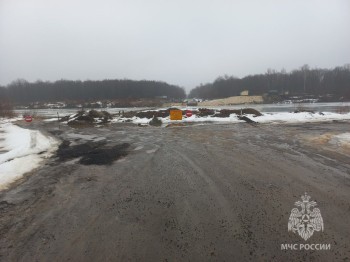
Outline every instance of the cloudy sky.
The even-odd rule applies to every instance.
[[[308,63],[312,67],[333,67],[350,63],[350,0],[246,0],[242,1],[226,0],[61,0],[0,0],[0,85],[4,85],[19,77],[30,81],[68,79],[94,80],[109,78],[148,79],[164,81],[182,86],[188,90],[202,83],[210,82],[220,75],[226,74],[241,77],[250,74],[266,72],[267,68],[292,70]]]

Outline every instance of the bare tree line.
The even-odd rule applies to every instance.
[[[196,98],[210,99],[221,98],[240,95],[240,91],[248,90],[250,95],[261,95],[273,91],[279,94],[299,95],[302,94],[323,95],[330,94],[340,98],[350,99],[350,65],[346,65],[341,67],[337,67],[333,69],[321,69],[317,68],[311,69],[307,64],[299,68],[288,73],[284,70],[278,71],[270,69],[264,74],[250,75],[241,79],[231,76],[218,77],[213,83],[202,84],[191,90],[189,97]]]
[[[161,96],[165,96],[170,99],[181,99],[186,97],[184,89],[174,85],[170,85],[164,82],[141,80],[143,81],[122,80],[84,81],[79,81],[61,80],[53,82],[49,82],[37,81],[32,83],[22,79],[19,79],[14,81],[5,87],[0,87],[0,100],[10,101],[13,103],[46,102],[65,101],[91,101],[102,100],[125,99],[152,98]]]
[[[202,84],[191,90],[189,94],[190,99],[194,97],[208,99],[222,98],[239,95],[241,91],[248,90],[250,95],[261,95],[273,91],[279,94],[299,95],[303,94],[322,95],[331,94],[339,98],[350,99],[350,65],[328,69],[311,68],[305,65],[288,73],[284,70],[278,71],[270,69],[264,74],[249,75],[243,78],[239,78],[231,76],[218,77],[213,83]],[[169,99],[182,99],[186,97],[184,89],[180,87],[157,81],[139,81],[125,80],[79,81],[61,80],[53,82],[43,81],[30,82],[20,79],[15,81],[4,87],[0,87],[0,100],[2,104],[21,104],[35,102],[76,101],[88,101],[122,99],[155,98],[153,97],[165,96]]]

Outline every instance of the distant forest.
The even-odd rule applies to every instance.
[[[308,65],[304,65],[300,69],[287,73],[285,70],[277,71],[269,69],[265,74],[250,75],[240,79],[232,76],[219,77],[212,83],[203,84],[191,90],[189,97],[191,98],[214,99],[240,95],[240,91],[248,90],[250,95],[262,95],[266,93],[273,92],[279,94],[300,95],[304,94],[321,95],[331,94],[339,98],[343,97],[350,100],[350,65],[346,65],[342,67],[337,67],[333,69],[310,69]]]
[[[13,103],[19,103],[21,104],[33,102],[46,102],[69,101],[93,101],[102,100],[125,99],[153,98],[162,96],[166,96],[169,99],[182,99],[186,97],[186,94],[183,88],[162,82],[141,80],[143,81],[121,80],[85,81],[77,81],[61,80],[53,82],[47,82],[39,81],[32,83],[22,80],[17,80],[4,87],[0,87],[0,99],[9,101]]]
[[[296,95],[307,95],[322,96],[330,94],[339,99],[346,100],[350,100],[350,64],[332,69],[321,69],[317,68],[311,69],[306,64],[299,69],[288,72],[284,70],[278,71],[269,69],[265,74],[250,75],[243,78],[239,78],[232,76],[227,76],[219,77],[212,83],[202,84],[191,90],[189,94],[189,98],[213,99],[240,95],[242,91],[248,90],[250,95],[262,95],[268,93],[291,96]],[[0,87],[0,101],[7,102],[14,104],[24,104],[36,102],[51,102],[66,101],[83,102],[115,100],[152,99],[158,97],[167,97],[168,100],[180,100],[186,97],[184,89],[178,86],[168,84],[164,82],[143,80],[141,81],[125,80],[79,81],[61,80],[53,82],[35,81],[37,82],[29,82],[19,79],[11,83],[4,87]]]

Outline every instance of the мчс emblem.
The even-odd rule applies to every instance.
[[[311,237],[315,231],[323,231],[324,227],[323,220],[319,208],[313,208],[318,204],[314,201],[310,201],[310,195],[309,197],[306,192],[305,195],[301,197],[302,201],[295,202],[296,207],[301,207],[301,211],[297,208],[292,208],[288,223],[288,231],[292,231],[294,233],[298,233],[305,241]]]

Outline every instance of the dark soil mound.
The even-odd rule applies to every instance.
[[[83,121],[92,123],[94,122],[94,118],[92,116],[88,115],[83,115],[79,116],[72,121]]]
[[[248,123],[252,124],[256,124],[258,123],[245,116],[238,116],[239,119],[242,120],[246,121]]]
[[[131,111],[127,112],[123,112],[122,114],[122,117],[128,118],[132,118],[132,117],[136,116],[137,112],[135,111]]]
[[[112,119],[112,115],[106,111],[100,111],[94,110],[90,110],[88,114],[89,116],[93,118],[106,119]]]
[[[204,108],[200,108],[199,107],[198,112],[193,112],[193,113],[198,115],[200,117],[210,116],[215,114],[215,110],[211,109]]]
[[[95,118],[100,118],[104,116],[103,113],[96,110],[90,110],[88,114],[90,117]]]
[[[258,110],[251,108],[246,108],[242,110],[242,113],[245,114],[251,114],[255,116],[262,116],[262,115]]]
[[[314,114],[315,112],[311,110],[305,109],[298,109],[293,112],[295,113],[299,113],[306,112]]]
[[[258,111],[252,108],[246,108],[241,110],[237,109],[223,109],[219,111],[219,112],[214,115],[216,117],[224,117],[222,118],[228,117],[232,114],[241,115],[251,114],[255,116],[261,116],[262,114]]]
[[[216,117],[226,118],[228,117],[232,114],[234,114],[238,115],[242,112],[239,110],[233,110],[227,109],[223,109],[221,110],[213,116]]]
[[[210,116],[226,118],[228,117],[232,114],[241,115],[250,114],[254,116],[261,116],[262,114],[258,111],[254,109],[250,108],[246,108],[241,110],[239,109],[225,109],[217,110],[205,108],[200,108],[197,110],[191,110],[193,114],[199,117],[203,117]],[[179,110],[176,108],[168,108],[170,109],[166,109],[157,111],[153,110],[149,111],[133,112],[128,112],[123,115],[123,117],[130,118],[135,117],[153,119],[154,117],[158,118],[160,117],[164,118],[169,116],[170,114],[170,110]],[[182,115],[185,115],[187,110],[182,110]]]
[[[79,127],[90,126],[95,123],[108,123],[112,119],[112,115],[106,111],[104,111],[90,110],[88,113],[84,111],[80,111],[75,115],[73,116],[72,120],[68,122],[68,126],[69,125],[73,127]],[[65,121],[69,120],[69,116],[68,119],[66,118],[67,120],[63,120],[61,121]]]
[[[69,120],[70,116],[69,115],[59,118],[59,122],[64,122]]]
[[[157,118],[158,117],[153,117],[151,121],[149,123],[150,125],[155,126],[161,126],[162,125],[162,121]]]
[[[144,111],[136,113],[136,117],[142,118],[146,118],[150,119],[154,117],[168,117],[170,114],[170,110],[179,110],[176,108],[170,108],[168,109],[156,111]],[[185,113],[185,111],[182,111],[183,116]]]

